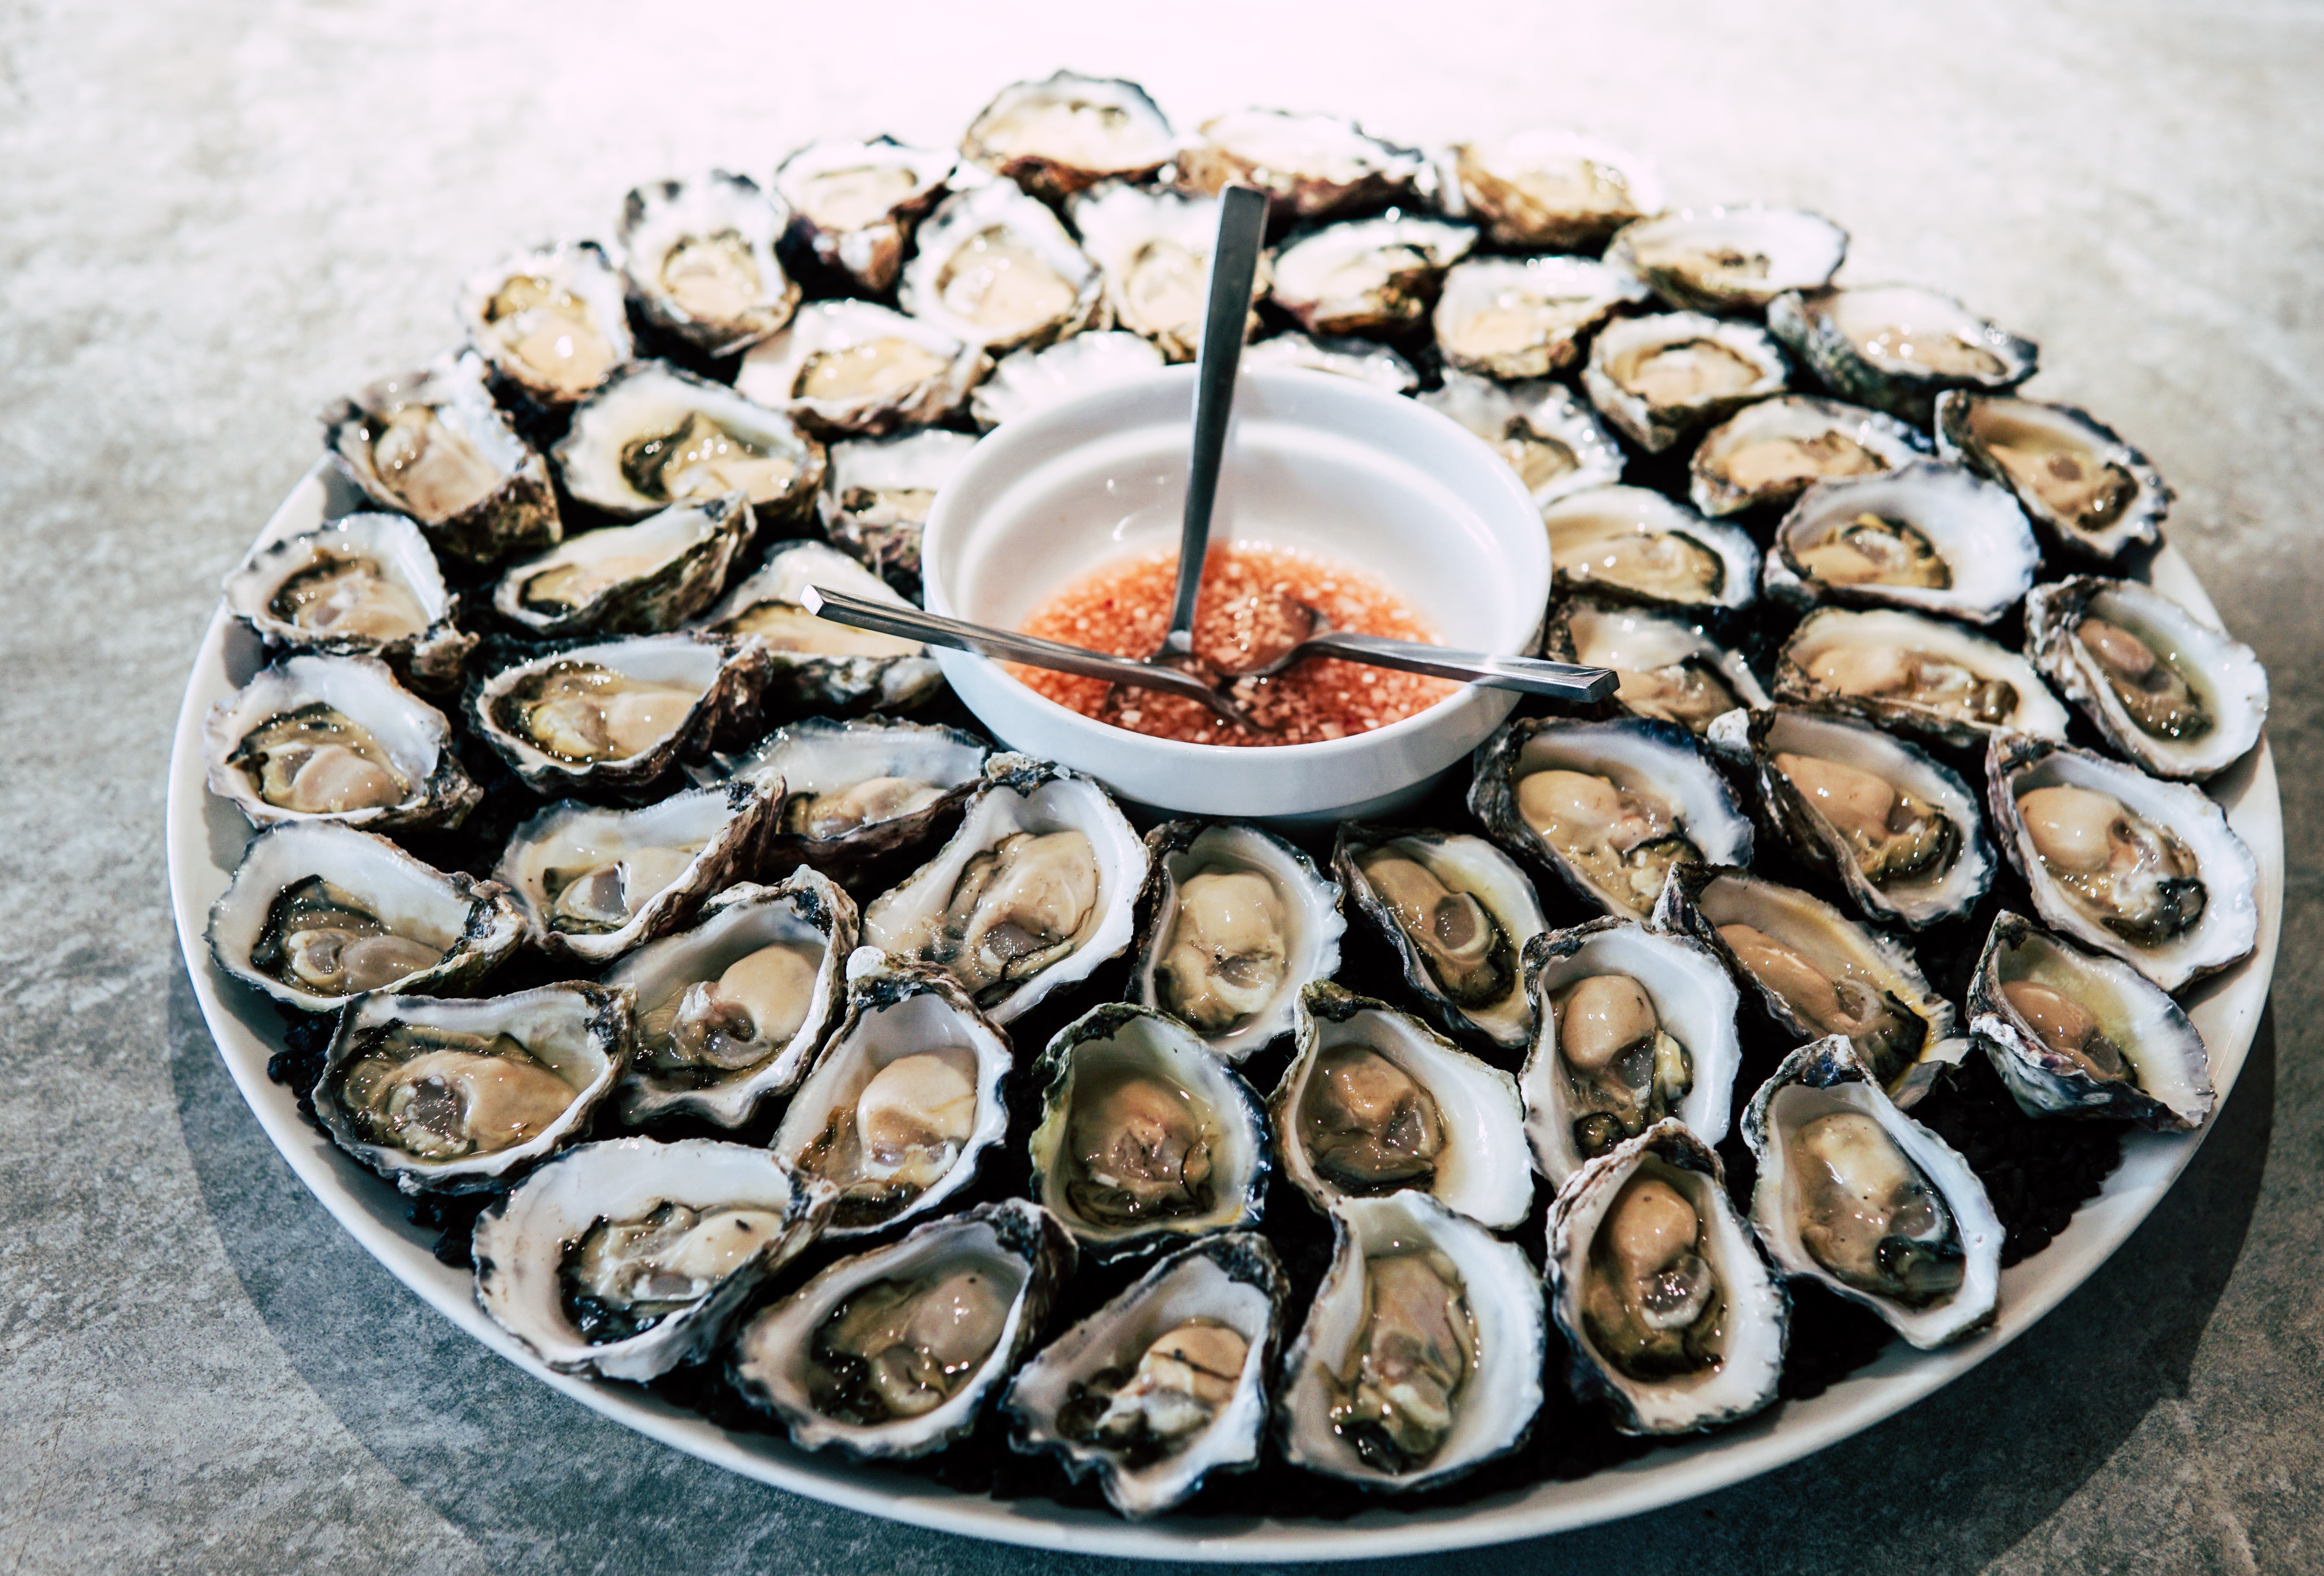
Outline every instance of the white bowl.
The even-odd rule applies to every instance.
[[[1536,650],[1551,586],[1549,548],[1538,511],[1511,468],[1471,432],[1413,401],[1331,373],[1282,371],[1242,373],[1213,521],[1213,542],[1252,541],[1310,552],[1366,572],[1406,600],[1446,644],[1506,655]],[[1176,547],[1185,489],[1195,369],[1184,365],[1037,411],[1001,427],[982,441],[933,501],[923,544],[923,580],[931,612],[1012,630],[1048,597],[1102,565],[1129,555]],[[1487,737],[1517,702],[1514,692],[1466,687],[1427,710],[1364,734],[1295,746],[1230,747],[1164,741],[1109,726],[1046,698],[983,657],[939,649],[936,659],[961,700],[1008,746],[1088,772],[1135,803],[1176,814],[1313,819],[1380,814],[1415,797]]]

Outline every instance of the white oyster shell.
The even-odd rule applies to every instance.
[[[1714,518],[1757,507],[1788,503],[1810,484],[1831,476],[1891,470],[1923,456],[1924,444],[1918,431],[1883,413],[1815,396],[1787,393],[1751,403],[1704,435],[1690,460],[1689,496],[1699,512]]]
[[[1436,342],[1450,365],[1499,379],[1540,379],[1574,364],[1582,355],[1584,338],[1618,307],[1645,300],[1645,290],[1631,274],[1591,258],[1554,255],[1522,259],[1474,257],[1448,270],[1432,317]]]
[[[775,172],[775,186],[793,212],[792,232],[821,265],[843,273],[868,293],[883,293],[895,284],[908,241],[921,217],[936,203],[955,171],[956,156],[949,151],[912,147],[883,136],[871,141],[828,140],[811,143],[791,154]]]
[[[905,607],[911,605],[859,560],[824,543],[805,539],[774,544],[761,567],[737,585],[699,621],[700,626],[719,636],[748,640],[764,650],[769,668],[764,700],[770,716],[907,710],[928,699],[941,682],[940,669],[922,643],[853,628],[807,613],[800,596],[812,585],[861,599]]]
[[[1103,272],[1105,308],[1116,326],[1152,341],[1169,362],[1193,360],[1203,331],[1206,305],[1209,262],[1218,231],[1221,199],[1107,183],[1074,197],[1068,214],[1086,252]],[[1268,282],[1263,271],[1254,279],[1254,296],[1264,295]],[[1247,320],[1247,333],[1258,325],[1255,312]]]
[[[1406,981],[1451,1033],[1473,1032],[1504,1047],[1526,1045],[1533,1028],[1533,1010],[1524,993],[1521,963],[1526,945],[1547,927],[1533,882],[1509,857],[1487,839],[1471,834],[1343,823],[1335,845],[1333,870],[1357,911],[1399,955]],[[1367,857],[1384,853],[1398,854],[1420,865],[1450,893],[1471,896],[1497,926],[1507,955],[1495,961],[1506,969],[1506,977],[1489,995],[1464,1002],[1446,989],[1435,967],[1362,868]]]
[[[986,742],[956,729],[879,718],[841,721],[816,716],[779,727],[732,765],[731,777],[781,784],[784,806],[767,858],[771,868],[799,861],[838,877],[851,879],[868,862],[926,839],[984,780],[982,768],[992,749]],[[870,784],[917,784],[934,794],[910,796],[892,813],[872,813],[833,834],[820,835],[809,823],[820,799],[832,813],[846,807],[830,801]]]
[[[752,644],[684,633],[633,637],[562,647],[503,668],[483,679],[471,694],[468,708],[474,730],[527,784],[540,791],[592,795],[634,788],[661,776],[680,756],[705,753],[717,736],[731,731],[756,701],[765,669],[765,655]],[[578,759],[553,751],[524,727],[519,692],[533,682],[568,668],[596,668],[625,679],[693,697],[666,730],[625,754]]]
[[[1480,223],[1492,244],[1513,251],[1598,251],[1621,225],[1663,208],[1662,185],[1650,161],[1631,151],[1573,130],[1543,126],[1452,145],[1439,161],[1439,201],[1448,215]]]
[[[622,519],[639,519],[682,502],[711,499],[737,489],[746,493],[759,525],[779,527],[807,516],[827,464],[824,450],[787,415],[666,363],[642,361],[622,370],[576,408],[567,435],[551,451],[566,489],[578,501]],[[642,455],[663,462],[650,471],[633,463]]]
[[[1330,116],[1256,107],[1217,115],[1201,124],[1199,137],[1176,157],[1181,183],[1192,190],[1213,195],[1229,182],[1254,186],[1267,194],[1275,217],[1311,220],[1395,200],[1407,193],[1425,168],[1421,155],[1366,134],[1355,123]]]
[[[963,158],[1052,201],[1106,179],[1142,180],[1170,161],[1180,144],[1167,118],[1142,88],[1126,80],[1092,78],[1061,69],[1047,79],[1018,82],[1003,88],[973,119],[962,139]]]
[[[1086,332],[1044,348],[1018,350],[997,363],[991,378],[973,392],[970,407],[980,427],[988,429],[1047,407],[1117,384],[1133,382],[1160,371],[1166,364],[1163,353],[1150,341],[1131,332]]]
[[[2011,489],[2048,546],[2069,558],[2104,563],[2115,561],[2133,548],[2155,543],[2174,494],[2142,453],[2090,415],[2073,407],[1949,389],[1936,400],[1935,435],[1939,454]]]
[[[1376,342],[1356,337],[1319,338],[1294,330],[1265,338],[1245,347],[1241,365],[1253,370],[1296,368],[1351,377],[1391,393],[1410,394],[1417,386],[1417,374],[1402,355]]]
[[[1607,602],[1591,596],[1569,596],[1559,601],[1545,638],[1545,653],[1558,659],[1614,668],[1622,678],[1614,701],[1630,714],[1678,723],[1701,736],[1720,713],[1738,707],[1764,707],[1770,701],[1748,661],[1715,639],[1706,624],[1681,614]]]
[[[1851,286],[1782,293],[1767,305],[1767,325],[1775,336],[1803,359],[1825,388],[1842,399],[1886,411],[1920,428],[1931,423],[1935,398],[1947,388],[2005,391],[2032,376],[2038,364],[2038,347],[1975,316],[1955,300],[1920,287],[1902,285]]]
[[[1271,298],[1306,330],[1319,336],[1392,332],[1420,322],[1433,303],[1443,272],[1471,250],[1477,235],[1470,227],[1391,211],[1379,217],[1335,223],[1286,242],[1273,256]]]

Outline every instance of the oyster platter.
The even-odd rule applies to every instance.
[[[2119,1246],[2190,1159],[2249,1049],[2273,966],[2282,875],[2264,673],[2163,539],[2171,487],[2103,419],[2031,393],[2037,346],[1934,288],[1841,278],[1849,236],[1824,216],[1774,206],[1670,207],[1646,159],[1563,130],[1410,150],[1328,115],[1235,110],[1181,129],[1134,85],[1065,73],[1003,88],[951,149],[834,138],[772,163],[641,185],[571,233],[447,282],[457,332],[323,411],[322,455],[230,574],[180,719],[170,807],[173,899],[195,988],[228,1067],[298,1174],[391,1271],[484,1341],[600,1412],[733,1470],[874,1514],[1019,1543],[1229,1560],[1376,1554],[1524,1537],[1665,1505],[1797,1459],[1927,1395],[2031,1325]],[[983,732],[921,646],[816,618],[805,590],[914,602],[928,505],[982,434],[1044,406],[1194,357],[1221,189],[1259,187],[1272,215],[1244,358],[1418,401],[1499,452],[1540,507],[1555,572],[1542,652],[1618,671],[1617,698],[1588,708],[1529,698],[1470,760],[1386,821],[1167,820]]]

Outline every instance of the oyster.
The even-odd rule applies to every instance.
[[[909,606],[886,582],[851,556],[819,542],[798,540],[775,543],[759,569],[735,585],[699,622],[718,637],[750,638],[765,650],[770,668],[763,703],[771,716],[906,710],[929,698],[942,680],[936,663],[921,643],[825,620],[807,611],[800,595],[812,585],[865,600]]]
[[[468,278],[459,294],[456,311],[472,346],[496,373],[535,402],[552,407],[571,405],[603,384],[633,355],[622,277],[596,242],[557,242],[509,258]]]
[[[1270,1137],[1258,1099],[1247,1084],[1183,1024],[1152,1009],[1107,1002],[1077,1018],[1049,1042],[1033,1072],[1042,1090],[1041,1118],[1028,1144],[1032,1194],[1073,1233],[1084,1257],[1100,1265],[1213,1232],[1257,1224],[1264,1205]]]
[[[1334,848],[1333,869],[1358,912],[1394,947],[1403,964],[1406,981],[1451,1032],[1472,1031],[1505,1047],[1523,1046],[1534,1027],[1519,967],[1524,947],[1547,926],[1532,884],[1511,860],[1482,837],[1430,830],[1402,830],[1343,822]]]
[[[1172,160],[1179,142],[1160,109],[1139,86],[1123,80],[1090,78],[1061,69],[1044,80],[1017,82],[1004,88],[972,121],[960,144],[963,158],[1019,185],[1032,195],[1054,202],[1106,179],[1143,180]]]
[[[575,499],[622,519],[637,519],[688,501],[706,501],[737,490],[746,494],[759,526],[782,528],[807,517],[825,475],[825,454],[788,416],[662,362],[643,362],[622,370],[574,410],[571,428],[552,451],[564,485]]]
[[[1275,217],[1313,220],[1398,200],[1408,193],[1425,165],[1419,155],[1366,134],[1352,122],[1323,115],[1254,107],[1214,116],[1199,127],[1199,139],[1179,152],[1176,161],[1183,187],[1213,196],[1229,183],[1254,186],[1267,194]]]
[[[492,1192],[581,1135],[593,1111],[614,1084],[629,1055],[633,1028],[627,992],[567,982],[493,998],[462,1000],[381,991],[356,1000],[341,1016],[312,1092],[316,1115],[338,1147],[409,1194]]]
[[[1522,1101],[1512,1076],[1455,1047],[1413,1017],[1321,981],[1300,992],[1296,1053],[1270,1099],[1268,1108],[1286,1177],[1325,1214],[1342,1201],[1418,1190],[1461,1215],[1496,1230],[1517,1226],[1531,1208],[1533,1191]]]
[[[1554,128],[1531,128],[1497,138],[1454,144],[1442,162],[1439,197],[1449,215],[1480,222],[1492,244],[1513,251],[1596,252],[1620,226],[1662,209],[1661,184],[1645,158],[1579,134]]]
[[[1646,292],[1632,275],[1602,263],[1582,257],[1549,256],[1527,258],[1474,258],[1456,264],[1447,272],[1432,318],[1436,342],[1449,364],[1498,379],[1541,378],[1574,364],[1582,356],[1583,339],[1618,307],[1644,300]]]
[[[233,696],[211,707],[203,729],[208,790],[234,803],[255,826],[291,821],[329,820],[353,826],[456,826],[481,798],[481,792],[459,763],[445,714],[402,689],[385,665],[366,658],[292,656],[263,669]]]
[[[2159,1130],[2193,1130],[2206,1120],[2217,1103],[2208,1050],[2199,1032],[2170,995],[2132,967],[2045,931],[2006,910],[1997,916],[1969,987],[1970,1031],[2023,1111],[2034,1117],[2055,1114],[2126,1118]]]
[[[706,501],[677,504],[632,525],[603,528],[574,536],[546,553],[513,566],[502,576],[494,594],[494,608],[504,618],[538,636],[554,638],[586,634],[655,633],[676,628],[716,600],[732,565],[754,533],[754,520],[744,493],[735,492]]]
[[[1563,384],[1546,379],[1506,384],[1455,369],[1448,369],[1439,388],[1416,396],[1419,402],[1444,415],[1481,438],[1509,463],[1537,503],[1545,507],[1572,494],[1610,486],[1619,481],[1626,461],[1621,450],[1585,404]]]
[[[916,148],[882,137],[866,142],[838,140],[813,143],[789,156],[774,174],[775,187],[793,212],[791,233],[823,267],[839,272],[867,293],[883,294],[896,283],[906,244],[921,217],[937,201],[955,170],[955,156],[948,151]]]
[[[1812,484],[1831,478],[1879,474],[1916,460],[1924,453],[1920,434],[1892,417],[1813,395],[1780,395],[1748,405],[1705,435],[1690,459],[1689,496],[1701,512],[1716,518],[1758,506],[1788,504]]]
[[[1676,723],[1701,736],[1715,717],[1739,707],[1765,707],[1769,699],[1748,663],[1712,637],[1706,626],[1682,616],[1600,601],[1590,596],[1572,596],[1557,604],[1545,639],[1545,652],[1557,659],[1614,668],[1621,679],[1615,702],[1633,715]]]
[[[1540,1279],[1519,1250],[1421,1192],[1407,1190],[1384,1197],[1344,1200],[1332,1209],[1334,1257],[1285,1361],[1277,1410],[1280,1448],[1291,1464],[1381,1490],[1401,1492],[1441,1484],[1521,1444],[1540,1405],[1546,1341]]]
[[[1775,1026],[1800,1043],[1840,1033],[1851,1040],[1860,1061],[1900,1105],[1913,1105],[1944,1066],[1960,1061],[1969,1045],[1957,1037],[1954,1006],[1932,989],[1907,948],[1812,896],[1733,868],[1691,866],[1675,870],[1648,922],[1658,932],[1692,935],[1712,948],[1738,980],[1750,984]]]
[[[1290,330],[1251,344],[1244,351],[1240,365],[1250,370],[1304,369],[1354,378],[1392,393],[1411,394],[1418,385],[1418,375],[1405,358],[1393,350],[1369,340],[1354,337],[1320,338]]]
[[[745,882],[727,887],[704,904],[696,924],[627,954],[601,977],[604,984],[631,989],[635,997],[639,1042],[618,1095],[623,1120],[636,1124],[670,1113],[698,1117],[731,1129],[748,1123],[770,1097],[788,1092],[828,1038],[841,1017],[844,962],[855,946],[857,917],[854,903],[826,877],[801,868],[772,887]]]
[[[784,272],[775,252],[791,220],[788,207],[746,177],[715,170],[687,180],[665,180],[632,189],[626,196],[617,236],[623,250],[627,294],[643,320],[676,335],[711,358],[731,355],[773,335],[791,318],[801,291]]]
[[[379,658],[421,687],[442,688],[453,683],[475,638],[455,626],[457,604],[419,528],[400,516],[362,512],[255,547],[223,583],[226,609],[273,649]]]
[[[2070,557],[2105,563],[2116,559],[2132,548],[2154,543],[2174,494],[2140,452],[2087,413],[2071,407],[1954,390],[1938,396],[1935,435],[1941,455],[2011,489],[2048,546]]]
[[[2151,774],[2176,779],[2200,779],[2226,770],[2256,744],[2269,708],[2267,672],[2251,650],[2142,582],[2078,576],[2052,585],[2036,586],[2025,599],[2028,649],[2035,665],[2076,703],[2110,744]]]
[[[1753,714],[1747,731],[1761,797],[1772,824],[1803,863],[1837,880],[1858,910],[1875,922],[1895,922],[1914,930],[1966,915],[1990,887],[1996,861],[1981,825],[1976,792],[1957,774],[1921,750],[1866,723],[1793,706]]]
[[[1673,210],[1631,223],[1614,236],[1605,253],[1609,263],[1637,274],[1674,309],[1715,313],[1764,309],[1774,297],[1788,290],[1816,290],[1827,285],[1847,253],[1848,236],[1836,224],[1811,211],[1755,206]]]
[[[1555,592],[1562,595],[1586,590],[1613,599],[1680,607],[1742,607],[1756,598],[1760,573],[1759,549],[1748,532],[1728,522],[1708,521],[1653,489],[1632,486],[1600,486],[1564,496],[1543,510],[1551,545]]]
[[[1618,1431],[1633,1434],[1671,1434],[1713,1427],[1753,1414],[1775,1400],[1787,1341],[1789,1300],[1727,1192],[1723,1168],[1712,1150],[1675,1120],[1666,1119],[1575,1172],[1562,1186],[1549,1213],[1550,1312],[1572,1348],[1569,1382],[1581,1400],[1603,1399]]]
[[[840,721],[815,716],[778,729],[732,766],[733,778],[780,783],[785,797],[767,858],[772,868],[800,861],[841,879],[852,879],[874,860],[924,841],[982,784],[990,745],[959,730],[881,719]]]
[[[1779,655],[1774,688],[1777,697],[1859,715],[1884,726],[1967,749],[1998,729],[2062,739],[2070,719],[2025,658],[1956,623],[1896,610],[1850,611],[1826,607],[1813,612],[1796,627]]]
[[[1005,181],[993,183],[949,197],[920,228],[917,253],[904,270],[899,288],[899,303],[910,314],[994,356],[1022,347],[1045,346],[1089,327],[1101,316],[1102,276],[1046,206]]]
[[[1691,432],[1723,419],[1749,403],[1784,392],[1788,368],[1774,340],[1756,327],[1689,312],[1620,319],[1596,336],[1582,375],[1583,388],[1602,415],[1649,453],[1660,453]]]
[[[1707,1144],[1717,1145],[1728,1136],[1733,1087],[1742,1063],[1737,988],[1725,965],[1710,948],[1691,937],[1658,933],[1626,920],[1609,918],[1547,935],[1528,947],[1524,965],[1538,1027],[1518,1082],[1535,1167],[1556,1188],[1579,1168],[1665,1118],[1674,1118]]]
[[[337,467],[377,505],[414,519],[437,549],[480,565],[555,545],[562,535],[554,488],[545,459],[522,441],[486,390],[483,360],[471,351],[441,356],[422,371],[377,381],[322,411],[326,445]]]
[[[1209,1473],[1246,1470],[1257,1464],[1286,1291],[1283,1274],[1266,1239],[1243,1231],[1203,1239],[1158,1261],[1141,1278],[1030,1358],[1013,1380],[1002,1402],[1013,1424],[1011,1445],[1024,1453],[1051,1452],[1077,1480],[1094,1474],[1113,1508],[1134,1520],[1168,1510],[1195,1492]]]
[[[1344,927],[1341,888],[1300,850],[1268,831],[1242,823],[1181,820],[1166,823],[1146,834],[1150,866],[1139,903],[1139,917],[1131,967],[1130,1000],[1167,1012],[1191,1028],[1217,1055],[1238,1063],[1292,1029],[1301,991],[1337,972]]]
[[[699,1138],[667,1144],[635,1137],[581,1145],[546,1163],[477,1218],[472,1245],[476,1301],[486,1313],[553,1369],[642,1383],[706,1356],[719,1344],[742,1305],[764,1280],[815,1240],[831,1204],[830,1192],[804,1182],[764,1149]]]
[[[740,782],[680,792],[640,809],[600,809],[568,799],[554,803],[517,827],[494,872],[522,909],[530,940],[552,954],[600,963],[687,923],[711,893],[753,874],[780,795],[779,789]]]
[[[1018,350],[1000,360],[991,378],[973,393],[971,410],[980,427],[988,429],[1045,407],[1116,384],[1133,382],[1163,369],[1164,354],[1148,340],[1130,332],[1087,332],[1045,348]]]
[[[1776,529],[1773,547],[1765,558],[1763,579],[1767,594],[1798,604],[1895,605],[1990,625],[2032,587],[2040,554],[2024,516],[2006,491],[1956,467],[1919,460],[1886,474],[1821,481],[1806,489]]]
[[[476,733],[529,786],[544,792],[607,793],[639,788],[662,775],[680,756],[701,753],[754,705],[766,664],[762,653],[749,644],[669,633],[562,647],[503,668],[485,677],[471,695],[470,709]]]
[[[904,589],[917,586],[919,577],[921,537],[935,495],[964,461],[976,440],[963,433],[933,429],[901,433],[882,438],[844,440],[830,446],[828,479],[817,504],[823,530],[831,541]]]
[[[1391,210],[1377,217],[1333,224],[1286,242],[1274,255],[1271,299],[1313,335],[1395,334],[1421,323],[1435,300],[1443,273],[1474,246],[1475,232],[1468,227]]]
[[[1998,840],[2031,889],[2036,911],[2044,921],[2078,942],[2123,958],[2168,991],[2241,961],[2254,950],[2258,928],[2257,863],[2218,805],[2192,786],[2159,780],[2110,758],[2044,741],[1997,733],[1987,747],[1987,791]]]
[[[745,1401],[782,1421],[797,1446],[810,1451],[834,1447],[862,1458],[907,1458],[940,1449],[973,1427],[1023,1353],[1037,1338],[1075,1258],[1071,1240],[1047,1212],[1024,1200],[1007,1200],[923,1225],[899,1240],[837,1262],[748,1321],[729,1353],[728,1379]]]
[[[1588,903],[1615,914],[1643,919],[1674,865],[1748,862],[1752,843],[1751,823],[1693,735],[1679,724],[1634,717],[1599,722],[1519,718],[1503,725],[1476,753],[1470,807],[1498,841],[1562,880]]]
[[[503,886],[433,870],[382,836],[325,822],[291,822],[263,830],[248,843],[226,887],[210,910],[205,938],[219,968],[285,1005],[313,1014],[334,1011],[351,997],[395,988],[412,991],[460,990],[482,981],[509,957],[524,938],[524,922]]]
[[[846,960],[846,1013],[785,1111],[770,1147],[804,1175],[826,1181],[840,1193],[826,1233],[835,1237],[875,1232],[930,1211],[966,1186],[1009,1124],[1003,1092],[1012,1062],[1006,1036],[942,972],[905,963],[864,945]]]
[[[1803,360],[1824,387],[1841,399],[1881,410],[1920,428],[1930,424],[1936,398],[1946,389],[2004,392],[2033,376],[2038,363],[2038,347],[1978,318],[1952,299],[1917,286],[1886,285],[1821,289],[1782,293],[1768,304],[1767,325],[1776,338]]]
[[[1194,358],[1206,313],[1209,262],[1219,226],[1220,200],[1108,183],[1074,198],[1068,212],[1084,249],[1103,272],[1105,308],[1117,326],[1153,342],[1169,362]],[[1264,294],[1268,283],[1263,269],[1254,280],[1254,297]],[[1247,320],[1246,336],[1259,325],[1255,310]]]
[[[1995,1317],[2005,1232],[1982,1183],[1962,1157],[1934,1133],[1899,1111],[1868,1074],[1846,1037],[1834,1036],[1795,1049],[1754,1097],[1742,1117],[1742,1134],[1758,1166],[1750,1205],[1752,1226],[1782,1272],[1815,1280],[1840,1295],[1871,1309],[1915,1347],[1928,1349],[1960,1341],[1989,1325]]]
[[[982,350],[962,341],[945,328],[864,300],[816,301],[803,309],[788,327],[745,354],[734,385],[738,392],[762,406],[784,411],[810,431],[824,437],[887,433],[902,427],[937,423],[957,414],[970,390],[991,367]]]
[[[1130,943],[1138,892],[1148,873],[1146,846],[1103,788],[1085,776],[1018,754],[1001,754],[985,762],[985,782],[967,802],[959,829],[936,854],[898,887],[872,900],[863,910],[863,939],[872,945],[948,970],[996,1021],[1006,1024],[1061,987],[1078,982]]]

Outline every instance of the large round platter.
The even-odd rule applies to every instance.
[[[195,991],[222,1057],[265,1131],[309,1189],[391,1273],[467,1332],[546,1383],[628,1427],[732,1471],[824,1501],[930,1528],[1032,1546],[1187,1561],[1306,1561],[1433,1552],[1536,1536],[1639,1513],[1737,1483],[1835,1443],[1921,1399],[1993,1355],[2058,1304],[2123,1244],[2188,1166],[2209,1128],[2190,1135],[2136,1134],[2124,1140],[2122,1165],[2047,1249],[2005,1272],[1998,1324],[1964,1345],[1921,1353],[1899,1344],[1827,1390],[1741,1427],[1663,1450],[1581,1480],[1548,1483],[1452,1507],[1412,1511],[1382,1507],[1342,1521],[1261,1519],[1127,1525],[1108,1516],[1036,1499],[1001,1501],[808,1454],[769,1435],[732,1433],[646,1392],[554,1374],[499,1330],[474,1304],[469,1275],[438,1261],[428,1235],[406,1222],[392,1194],[300,1119],[292,1092],[268,1080],[267,1060],[280,1046],[278,1017],[267,1002],[217,969],[202,939],[206,917],[251,834],[233,806],[205,793],[200,731],[206,713],[258,667],[256,641],[222,613],[208,630],[177,722],[169,782],[167,843],[173,909]],[[2190,993],[2186,1005],[2209,1046],[2220,1100],[2228,1097],[2254,1039],[2273,976],[2282,899],[2282,824],[2272,759],[2265,743],[2207,787],[2258,861],[2259,937],[2254,955]],[[317,468],[290,493],[266,529],[270,538],[354,509]],[[2186,561],[2166,548],[2152,567],[2154,585],[2209,618],[2213,608]]]

